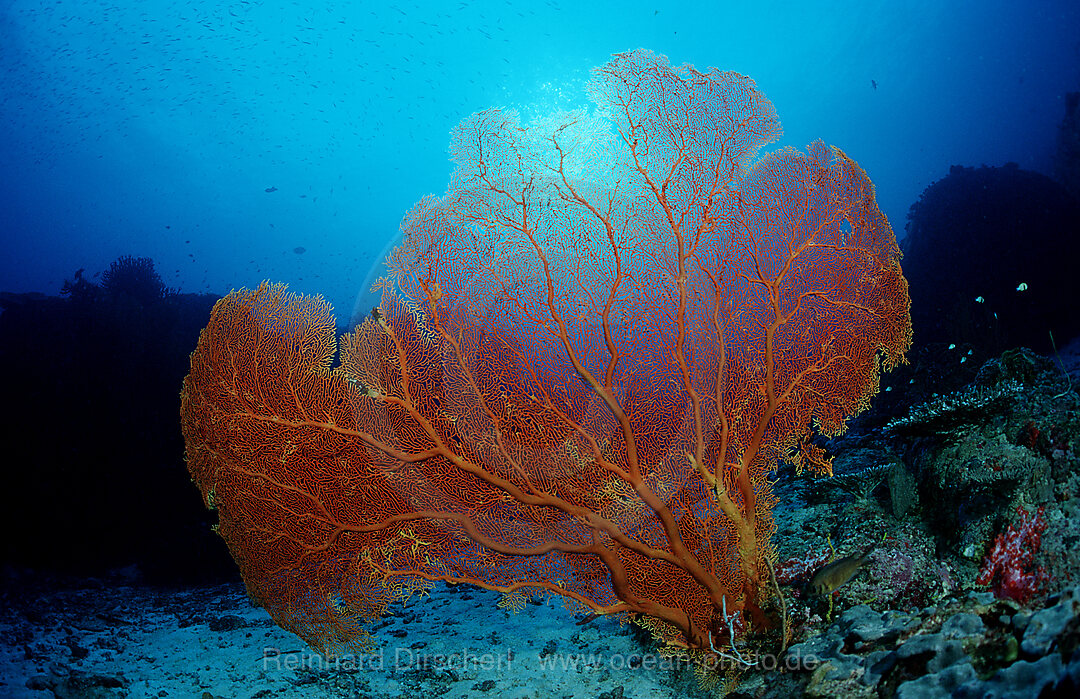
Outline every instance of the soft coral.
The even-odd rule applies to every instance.
[[[984,561],[976,580],[976,584],[989,586],[998,598],[1008,598],[1023,603],[1035,595],[1050,576],[1044,567],[1034,565],[1034,557],[1041,545],[1041,535],[1047,527],[1041,506],[1033,515],[1019,506],[1017,510],[1018,519],[996,538]]]

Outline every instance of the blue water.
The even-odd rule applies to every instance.
[[[877,185],[879,203],[900,235],[908,208],[928,184],[946,174],[950,165],[1018,163],[1022,168],[1048,172],[1066,91],[1080,89],[1080,2],[954,2],[674,3],[538,1],[534,2],[326,3],[13,0],[0,7],[0,289],[56,293],[78,267],[89,277],[123,254],[153,257],[166,284],[181,291],[221,293],[268,278],[330,299],[344,323],[356,302],[371,307],[365,294],[404,213],[424,194],[445,192],[451,168],[447,155],[448,132],[465,115],[494,105],[542,112],[583,104],[588,71],[618,51],[644,47],[702,68],[713,66],[748,74],[774,103],[785,131],[782,144],[801,148],[817,137],[838,146],[860,163]]]

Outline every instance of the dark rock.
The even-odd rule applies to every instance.
[[[963,612],[954,615],[945,621],[941,630],[942,635],[947,639],[960,639],[982,633],[985,629],[985,625],[981,618],[974,614]]]
[[[862,673],[863,660],[860,656],[843,652],[843,641],[834,635],[837,626],[832,626],[827,633],[813,637],[802,643],[791,646],[787,652],[785,663],[792,667],[803,667],[809,669],[817,667],[823,681],[839,681]],[[878,679],[866,672],[863,676],[864,683],[871,685]]]
[[[874,643],[881,644],[894,642],[905,630],[911,627],[913,620],[911,615],[895,612],[876,612],[866,605],[857,605],[845,611],[836,623],[846,642],[866,644]]]
[[[1062,593],[1057,603],[1032,615],[1025,628],[1021,648],[1022,652],[1029,657],[1040,657],[1050,652],[1070,621],[1080,614],[1080,592],[1075,588],[1070,588]]]
[[[54,666],[50,674],[31,677],[26,683],[27,688],[40,691],[51,691],[55,699],[107,699],[126,696],[125,683],[124,678],[101,674],[91,673]]]
[[[208,624],[210,630],[216,632],[230,631],[246,627],[247,623],[244,619],[236,615],[224,615],[226,616],[216,617],[210,620]]]
[[[888,471],[887,480],[892,511],[897,518],[901,518],[919,505],[918,483],[906,466],[900,461],[895,461]]]
[[[1063,672],[1061,656],[1053,653],[1034,662],[1018,661],[1000,670],[988,680],[968,682],[957,688],[952,695],[956,699],[983,699],[988,696],[997,699],[1026,699],[1040,696],[1041,691],[1057,683]]]
[[[942,634],[926,634],[913,637],[898,647],[896,652],[899,660],[925,659],[925,668],[928,673],[935,673],[966,658],[960,641],[946,640]]]
[[[936,699],[940,697],[948,696],[955,690],[966,683],[976,679],[976,672],[970,663],[962,663],[946,668],[942,671],[902,683],[897,689],[896,699]]]
[[[598,699],[624,699],[624,689],[622,685],[618,685],[609,692],[602,692],[598,697]]]
[[[1017,632],[1023,632],[1026,628],[1033,614],[1033,613],[1027,610],[1021,610],[1012,616],[1011,623]]]

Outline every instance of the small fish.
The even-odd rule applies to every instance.
[[[876,81],[877,80],[871,79],[871,83],[873,90],[877,90],[878,85]]]
[[[984,297],[980,296],[979,296],[975,298],[975,302],[978,303],[984,303],[985,301]]]
[[[815,595],[826,595],[831,593],[847,583],[858,571],[873,550],[872,546],[867,548],[860,554],[855,554],[847,556],[827,564],[819,569],[812,577],[807,586],[808,591]]]
[[[578,626],[584,625],[594,620],[600,616],[600,615],[594,612],[589,614],[584,618],[576,622]]]
[[[1029,288],[1027,284],[1022,282],[1017,286],[1016,291],[1021,292],[1025,291]]]
[[[266,193],[270,193],[278,191],[276,187],[274,186],[270,186],[272,187],[269,187],[264,190]]]

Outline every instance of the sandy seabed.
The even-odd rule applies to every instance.
[[[311,651],[298,637],[277,627],[266,612],[252,603],[239,583],[177,590],[97,580],[59,581],[26,575],[7,581],[0,621],[0,695],[13,698],[72,697],[446,697],[521,697],[664,698],[697,693],[695,675],[685,664],[653,654],[639,632],[612,619],[595,619],[583,624],[553,600],[531,603],[515,615],[496,606],[500,595],[464,586],[439,586],[427,597],[413,600],[373,625],[379,649],[372,655],[325,658]]]

